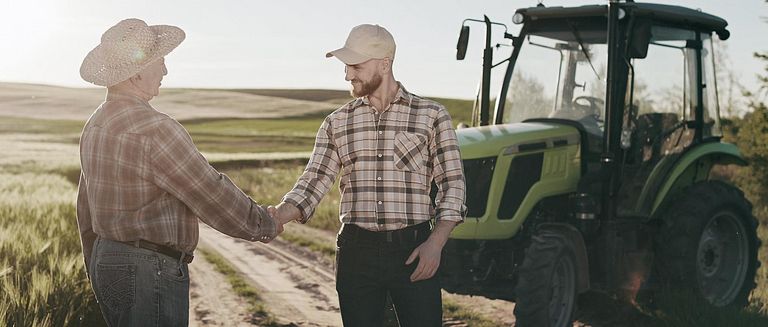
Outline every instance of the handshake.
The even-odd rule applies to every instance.
[[[283,202],[276,206],[268,205],[267,211],[270,217],[274,220],[275,226],[275,234],[270,237],[266,238],[262,238],[262,242],[268,243],[278,235],[284,231],[283,225],[292,221],[301,219],[302,217],[301,213],[298,208],[291,204]]]

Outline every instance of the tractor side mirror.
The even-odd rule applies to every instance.
[[[470,31],[469,26],[462,26],[461,29],[457,45],[456,60],[463,60],[465,57],[467,49],[469,34]]]
[[[636,58],[641,59],[646,58],[648,49],[650,43],[651,35],[651,24],[647,22],[638,22],[634,28],[628,41],[627,53],[630,58]]]

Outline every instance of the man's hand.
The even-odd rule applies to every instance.
[[[414,262],[417,257],[419,260],[416,268],[410,277],[411,282],[428,279],[432,277],[439,267],[441,258],[442,245],[430,238],[415,249],[414,250],[406,262],[406,266]]]
[[[418,265],[410,277],[411,282],[423,280],[433,277],[439,267],[442,250],[451,232],[456,225],[456,222],[448,221],[438,221],[429,238],[415,249],[406,261],[406,266],[412,263],[418,258],[419,260]]]
[[[267,209],[267,212],[272,220],[274,221],[275,227],[275,234],[270,237],[264,236],[260,239],[259,240],[260,242],[265,243],[265,244],[270,242],[280,234],[284,231],[283,222],[280,221],[276,216],[276,211],[274,207],[270,205]]]
[[[273,238],[264,238],[259,241],[264,243],[268,243],[284,231],[284,227],[283,225],[291,221],[301,218],[301,214],[299,210],[295,206],[285,203],[281,203],[277,206],[268,206],[267,211],[270,217],[275,223],[276,233]]]
[[[276,206],[269,206],[268,209],[269,213],[273,216],[276,221],[282,225],[292,221],[297,220],[301,218],[301,213],[298,208],[286,202],[282,202]]]

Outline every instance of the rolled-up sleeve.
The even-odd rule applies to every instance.
[[[438,112],[433,129],[434,135],[430,144],[430,152],[434,156],[432,162],[433,177],[438,190],[435,200],[436,208],[436,220],[454,221],[458,223],[463,222],[466,213],[465,198],[465,182],[458,142],[455,131],[452,126],[451,118],[446,109],[442,106]]]
[[[187,131],[176,121],[169,119],[163,121],[154,134],[151,143],[150,160],[154,173],[154,183],[177,198],[187,206],[205,223],[225,234],[247,240],[258,240],[266,237],[273,238],[276,234],[276,224],[265,208],[257,204],[237,187],[228,177],[213,168],[197,149]]]
[[[331,118],[326,118],[321,125],[318,131],[313,152],[307,165],[304,171],[297,181],[293,188],[283,197],[282,201],[296,206],[302,214],[301,222],[306,223],[312,216],[317,206],[324,196],[332,187],[340,168],[340,161],[338,155],[337,149],[332,136]]]

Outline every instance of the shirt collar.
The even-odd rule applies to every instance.
[[[116,93],[112,92],[114,93],[107,93],[107,95],[105,101],[130,100],[148,104],[149,103],[145,100],[137,96],[126,94],[120,93]]]
[[[391,103],[393,104],[398,103],[406,104],[409,106],[411,106],[413,99],[413,94],[409,93],[404,87],[401,82],[398,81],[398,90],[394,98]],[[368,96],[360,97],[353,102],[353,108],[355,108],[364,105],[370,106],[370,101]]]

